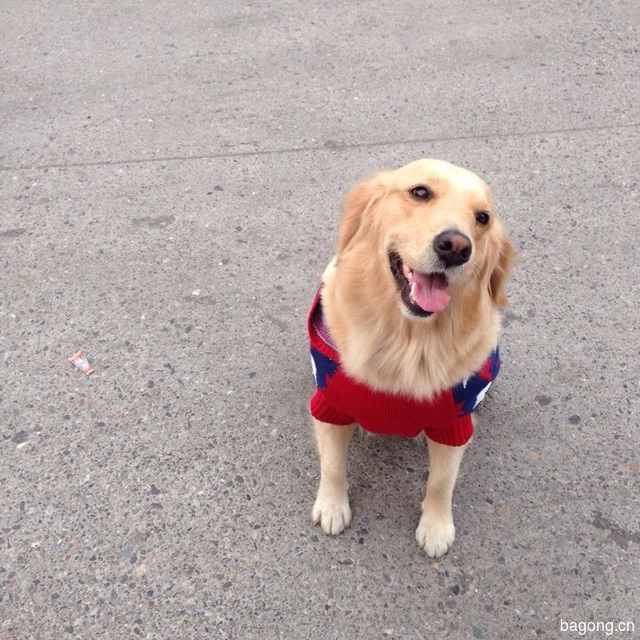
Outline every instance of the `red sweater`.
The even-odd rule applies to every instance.
[[[315,297],[309,312],[307,323],[316,389],[310,400],[310,412],[317,420],[338,425],[344,425],[356,422],[364,429],[379,434],[415,437],[422,431],[433,441],[450,446],[460,446],[467,443],[473,432],[471,413],[484,396],[500,367],[499,351],[497,346],[490,354],[480,370],[449,389],[444,390],[427,399],[422,399],[376,390],[348,375],[341,366],[340,359],[323,316],[321,300],[319,291]]]

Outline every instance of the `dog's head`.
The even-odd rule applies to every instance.
[[[351,251],[360,249],[377,255],[369,257],[385,265],[385,277],[395,285],[403,314],[412,319],[428,317],[446,308],[452,296],[468,287],[486,287],[494,303],[499,306],[507,305],[504,287],[514,251],[495,213],[490,188],[475,173],[441,160],[422,159],[396,170],[382,172],[355,186],[347,196],[337,249],[338,262]]]

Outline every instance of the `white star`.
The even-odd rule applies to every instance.
[[[475,409],[478,405],[484,398],[492,383],[490,381],[478,394],[476,397],[476,401],[473,408]]]

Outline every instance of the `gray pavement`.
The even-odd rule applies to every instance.
[[[640,104],[640,9],[631,2],[353,2],[153,2],[3,2],[0,39],[0,640],[93,639],[428,639],[631,638],[640,635],[638,389]],[[425,156],[446,158],[477,171],[492,185],[501,214],[519,251],[501,345],[504,365],[465,459],[454,500],[457,536],[453,550],[438,562],[426,558],[413,539],[427,469],[424,443],[358,436],[351,453],[353,527],[336,538],[325,537],[308,520],[318,477],[306,406],[312,384],[304,330],[305,311],[332,250],[342,197],[350,184],[374,171]],[[88,378],[67,361],[80,348],[96,369]]]

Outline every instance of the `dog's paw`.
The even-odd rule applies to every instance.
[[[319,493],[312,510],[312,516],[314,523],[320,524],[322,529],[325,534],[336,535],[342,532],[351,523],[351,511],[346,491],[343,495],[324,496]]]
[[[455,527],[452,519],[431,515],[425,512],[422,515],[418,526],[416,530],[416,539],[420,547],[422,547],[429,557],[438,558],[444,555],[450,549],[455,537]]]

